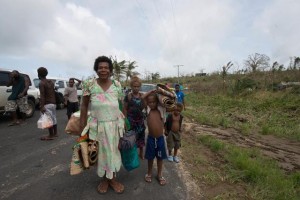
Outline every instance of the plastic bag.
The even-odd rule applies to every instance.
[[[53,121],[50,115],[46,113],[45,113],[43,114],[42,114],[37,122],[37,127],[41,129],[45,129],[50,128],[53,126]]]
[[[133,146],[135,147],[128,149],[122,149],[120,150],[123,167],[128,171],[130,171],[132,170],[139,167],[140,165],[137,149],[136,145]]]

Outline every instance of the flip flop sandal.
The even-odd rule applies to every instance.
[[[147,174],[145,176],[145,180],[147,183],[151,183],[152,181],[152,176]]]
[[[160,185],[162,186],[166,185],[166,180],[162,175],[161,177],[157,177],[157,179]]]
[[[124,185],[120,184],[122,183],[116,182],[115,181],[112,185],[112,182],[109,182],[109,186],[118,194],[122,194],[124,191]]]
[[[109,185],[108,181],[104,181],[100,183],[97,188],[98,193],[103,194],[107,193]]]

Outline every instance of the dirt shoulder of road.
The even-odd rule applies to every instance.
[[[213,152],[207,147],[199,144],[196,139],[198,135],[210,135],[220,140],[237,146],[249,148],[254,147],[260,150],[264,155],[276,160],[279,166],[284,170],[288,172],[298,170],[300,169],[300,143],[274,137],[254,134],[247,136],[241,135],[236,129],[224,129],[211,127],[198,124],[189,119],[185,118],[182,131],[182,146],[180,150],[180,156],[183,161],[176,165],[180,176],[186,185],[188,192],[188,199],[251,199],[248,189],[250,187],[245,183],[238,180],[232,180],[226,172],[226,162],[223,157],[218,154]]]

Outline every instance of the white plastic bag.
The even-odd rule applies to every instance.
[[[50,115],[46,113],[45,113],[43,114],[42,114],[37,122],[37,124],[38,128],[42,129],[51,128],[53,125],[53,121]]]

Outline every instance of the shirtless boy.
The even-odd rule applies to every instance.
[[[180,132],[182,123],[183,116],[180,114],[183,109],[183,104],[177,102],[175,108],[172,113],[171,113],[167,116],[166,125],[165,124],[167,139],[167,143],[169,154],[168,159],[171,163],[173,161],[177,163],[179,162],[179,159],[177,155],[178,151],[178,150],[181,146],[181,136]],[[174,158],[172,155],[172,151],[174,148]]]
[[[162,186],[166,184],[166,179],[162,176],[163,160],[167,158],[165,141],[163,133],[164,129],[164,113],[162,113],[160,109],[164,109],[158,105],[158,98],[155,89],[146,93],[143,97],[147,106],[147,124],[149,133],[147,139],[146,144],[146,148],[145,157],[148,161],[148,170],[145,176],[145,181],[151,184],[152,180],[152,170],[155,156],[157,160],[157,179],[160,185]]]

